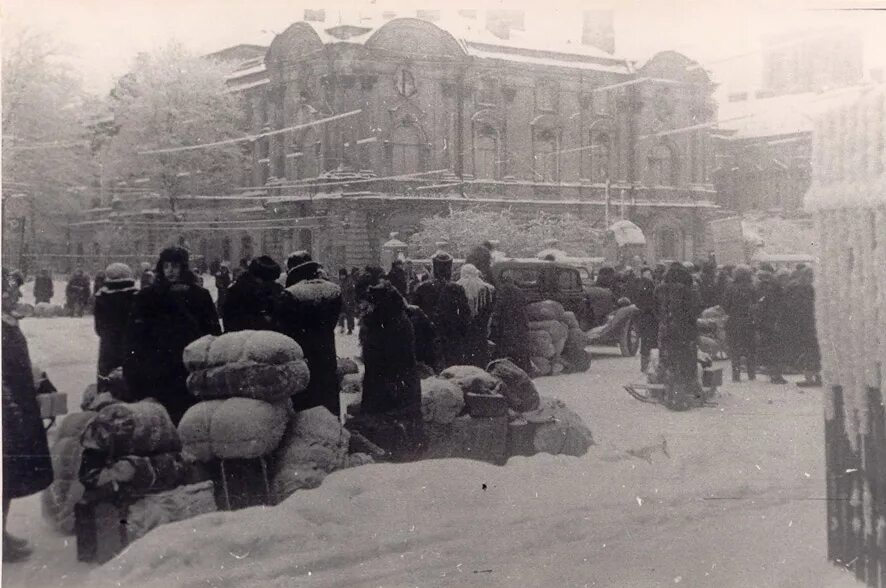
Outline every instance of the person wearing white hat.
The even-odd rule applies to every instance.
[[[98,376],[106,376],[116,368],[122,366],[126,357],[126,351],[124,343],[127,322],[133,303],[135,295],[138,290],[131,267],[123,263],[113,263],[106,267],[104,285],[95,293],[95,304],[94,321],[96,333],[99,337]]]

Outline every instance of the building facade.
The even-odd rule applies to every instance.
[[[589,45],[535,46],[507,27],[467,28],[435,18],[435,22],[414,18],[330,25],[315,21],[295,23],[276,37],[263,55],[248,54],[250,45],[227,54],[247,57],[229,79],[230,90],[244,95],[250,134],[263,135],[248,144],[252,157],[240,188],[217,202],[181,198],[175,219],[150,197],[117,200],[113,208],[88,211],[76,228],[78,246],[88,250],[105,232],[124,231],[135,256],[146,254],[168,241],[184,243],[207,259],[236,259],[266,253],[280,258],[292,249],[308,248],[330,269],[378,262],[391,231],[406,240],[424,218],[463,207],[506,208],[532,216],[539,211],[576,214],[601,229],[622,217],[635,222],[647,236],[649,260],[688,259],[705,254],[705,223],[716,211],[711,175],[715,164],[709,130],[717,115],[707,74],[679,52],[662,52],[640,67]],[[140,218],[137,239],[123,219]]]

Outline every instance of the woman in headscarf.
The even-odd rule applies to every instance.
[[[465,340],[464,359],[465,364],[485,368],[489,361],[489,350],[488,346],[489,324],[493,308],[495,288],[482,279],[480,270],[472,264],[465,264],[461,269],[461,277],[456,283],[462,286],[466,294],[471,316]]]
[[[98,376],[107,376],[114,369],[123,365],[126,358],[125,338],[127,322],[138,290],[131,268],[124,263],[112,263],[105,269],[105,279],[101,288],[95,293],[95,308],[94,315],[95,331],[99,338]]]
[[[26,541],[7,534],[6,527],[11,500],[35,494],[49,486],[53,480],[53,470],[46,436],[37,399],[33,373],[26,340],[13,313],[20,296],[19,289],[9,274],[4,269],[2,276],[2,441],[3,467],[2,473],[3,529],[3,563],[10,563],[27,559],[31,552]]]
[[[685,405],[693,396],[700,397],[701,391],[697,376],[697,341],[698,333],[697,320],[701,312],[701,301],[690,271],[681,264],[675,262],[670,267],[664,277],[664,281],[655,291],[659,329],[660,366],[664,371],[666,380],[672,391],[672,397],[677,405]]]

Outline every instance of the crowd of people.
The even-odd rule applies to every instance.
[[[820,353],[816,336],[813,275],[813,268],[800,264],[792,271],[777,271],[767,263],[755,268],[745,265],[717,267],[714,261],[699,263],[674,263],[669,266],[643,267],[638,277],[630,268],[620,273],[601,270],[597,283],[612,287],[614,296],[626,295],[639,309],[638,324],[641,337],[641,370],[646,371],[652,349],[658,348],[662,365],[673,372],[674,377],[694,386],[697,370],[698,319],[704,309],[720,307],[726,316],[726,343],[732,367],[732,380],[739,383],[743,369],[750,380],[754,380],[761,365],[765,366],[772,383],[785,384],[784,371],[792,367],[805,375],[800,387],[820,385]]]
[[[175,424],[196,401],[187,389],[187,371],[181,358],[185,347],[202,336],[244,330],[271,330],[289,336],[301,345],[311,374],[308,389],[292,398],[295,411],[320,406],[341,417],[335,331],[351,333],[358,327],[364,369],[362,412],[393,414],[420,420],[420,378],[457,364],[484,367],[493,359],[508,358],[529,374],[527,295],[505,275],[493,285],[491,244],[474,247],[454,280],[453,256],[441,250],[432,257],[429,272],[407,260],[396,260],[388,271],[377,265],[339,270],[337,281],[306,251],[293,252],[282,265],[267,255],[243,261],[233,272],[227,262],[218,263],[214,275],[218,295],[215,301],[190,266],[188,250],[176,246],[162,250],[154,267],[141,265],[138,276],[126,263],[111,263],[92,283],[82,270],[74,272],[65,290],[74,315],[79,317],[93,296],[95,330],[99,338],[97,381],[98,389],[120,394],[120,387],[109,388],[113,374],[119,374],[127,402],[153,398],[164,406]],[[721,267],[709,262],[700,265],[679,263],[618,272],[609,267],[600,269],[595,284],[609,288],[615,298],[627,298],[637,306],[641,340],[641,367],[646,370],[652,350],[658,347],[660,364],[674,383],[690,392],[698,388],[697,363],[698,318],[703,309],[720,305],[729,317],[726,326],[734,381],[739,381],[742,367],[753,380],[761,363],[765,363],[772,382],[782,383],[785,366],[799,366],[807,376],[803,385],[819,385],[819,356],[815,330],[812,268],[799,266],[793,273],[776,272],[770,267]],[[36,397],[27,346],[14,314],[24,279],[3,270],[3,432],[4,562],[24,559],[29,552],[26,542],[6,534],[5,523],[10,500],[44,489],[52,480],[52,470]],[[35,280],[34,293],[37,302],[49,302],[53,295],[52,275],[42,270]]]

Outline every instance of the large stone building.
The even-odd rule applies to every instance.
[[[380,261],[383,243],[394,230],[404,239],[417,229],[421,219],[461,207],[510,208],[522,214],[573,212],[599,228],[624,216],[640,226],[648,239],[648,260],[689,259],[706,253],[704,238],[706,220],[717,212],[709,176],[714,164],[708,131],[716,115],[711,79],[687,57],[673,51],[661,52],[640,67],[588,44],[532,44],[516,30],[521,22],[491,19],[481,27],[473,15],[450,22],[433,13],[421,18],[399,18],[343,24],[297,22],[278,35],[267,49],[243,45],[217,54],[221,58],[243,60],[228,84],[247,98],[251,134],[273,133],[251,142],[253,157],[237,199],[180,201],[177,234],[140,225],[131,232],[132,256],[150,257],[165,240],[186,243],[207,259],[239,259],[264,252],[279,258],[292,249],[309,248],[331,269]],[[90,210],[76,229],[77,251],[102,249],[101,231],[118,230],[125,218],[169,220],[160,199],[119,200],[113,209]],[[607,35],[598,30],[584,37],[608,45]]]

